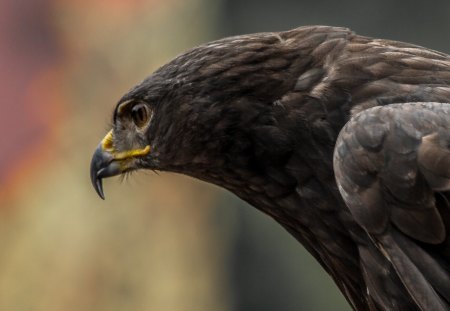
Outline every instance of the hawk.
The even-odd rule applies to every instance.
[[[91,180],[99,195],[103,198],[102,179],[134,170],[145,169],[182,173],[223,187],[272,217],[292,234],[316,259],[331,276],[354,310],[450,310],[450,56],[412,44],[360,36],[345,28],[322,26],[309,26],[282,32],[262,33],[230,37],[196,47],[182,54],[157,70],[120,99],[113,113],[113,127],[96,149],[91,162]]]

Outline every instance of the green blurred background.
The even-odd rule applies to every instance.
[[[150,310],[155,311],[242,310],[350,310],[330,279],[296,241],[267,216],[261,214],[225,191],[187,177],[170,174],[139,173],[124,181],[112,179],[105,182],[107,201],[101,201],[91,187],[88,174],[91,153],[108,129],[113,107],[122,94],[158,67],[182,51],[200,43],[225,36],[252,32],[281,30],[309,24],[324,24],[349,27],[361,34],[411,42],[450,53],[450,4],[449,0],[425,1],[362,1],[164,0],[0,0],[0,310],[22,311],[97,310]]]

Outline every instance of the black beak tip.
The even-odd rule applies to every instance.
[[[90,172],[90,176],[92,184],[96,192],[100,197],[100,198],[104,200],[105,198],[103,188],[102,178],[100,174],[104,168],[104,163],[105,161],[100,148],[98,148],[95,152],[91,161]]]
[[[105,200],[105,198],[103,188],[102,178],[97,176],[98,174],[96,170],[91,170],[91,181],[94,188],[96,192],[99,196],[101,199]]]
[[[105,199],[103,188],[102,180],[101,178],[97,178],[95,182],[95,183],[94,187],[97,193],[100,197],[102,200],[106,200]]]

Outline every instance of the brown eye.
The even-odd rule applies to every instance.
[[[131,117],[135,125],[139,128],[140,128],[144,127],[147,123],[149,119],[150,115],[148,107],[144,104],[137,104],[132,108],[131,113]]]

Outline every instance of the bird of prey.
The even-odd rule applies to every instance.
[[[102,178],[140,169],[178,172],[221,186],[272,217],[292,234],[317,260],[331,276],[354,310],[450,310],[450,56],[412,44],[360,36],[345,28],[322,26],[309,26],[282,32],[252,34],[226,38],[193,48],[161,67],[122,97],[113,111],[113,127],[96,149],[91,162],[91,179],[99,195],[103,197]]]

